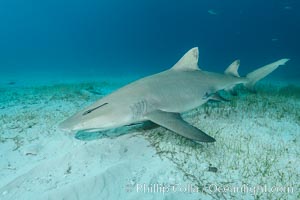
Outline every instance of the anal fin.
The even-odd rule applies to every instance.
[[[223,101],[228,102],[229,100],[223,97],[218,93],[213,94],[210,98],[209,96],[209,100],[218,101]]]
[[[214,138],[208,135],[199,129],[189,124],[181,118],[180,114],[176,113],[165,112],[160,110],[157,110],[146,115],[147,118],[151,121],[174,132],[184,137],[200,142],[215,142]]]

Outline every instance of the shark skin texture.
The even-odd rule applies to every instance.
[[[249,89],[253,89],[255,83],[263,78],[280,66],[285,64],[290,59],[282,59],[262,67],[242,77],[238,74],[239,60],[234,61],[222,74],[204,71],[198,68],[198,48],[196,47],[191,49],[170,69],[138,80],[127,85],[102,98],[86,108],[72,116],[58,126],[65,131],[76,132],[81,131],[92,132],[116,128],[127,125],[150,121],[196,142],[215,142],[215,139],[185,121],[181,118],[180,113],[188,111],[200,106],[210,100],[224,100],[217,93],[221,90],[232,91],[235,85],[242,84]]]

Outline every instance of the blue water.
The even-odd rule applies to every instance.
[[[123,1],[119,0],[11,0],[0,2],[0,76],[5,77],[16,76],[33,78],[49,78],[57,76],[119,76],[137,74],[141,76],[158,72],[169,68],[189,49],[195,46],[199,47],[200,54],[199,65],[206,70],[222,72],[233,59],[241,58],[240,72],[244,74],[264,64],[286,57],[291,59],[287,66],[280,69],[271,76],[289,80],[298,79],[300,72],[299,50],[300,40],[300,2],[296,0],[245,0],[241,1],[233,0],[191,0],[183,1],[149,0],[142,1],[136,0]]]

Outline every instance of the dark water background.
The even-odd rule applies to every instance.
[[[300,73],[299,47],[300,43],[300,1],[294,0],[200,0],[171,1],[165,0],[52,0],[11,0],[0,2],[0,77],[20,76],[24,78],[29,77],[49,78],[59,76],[120,76],[137,74],[141,76],[161,71],[170,67],[189,49],[195,46],[199,46],[200,54],[199,64],[203,69],[221,72],[236,58],[241,59],[240,73],[244,74],[261,65],[286,57],[292,59],[285,67],[278,70],[273,76],[285,79],[299,79]]]

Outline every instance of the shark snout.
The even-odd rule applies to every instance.
[[[107,129],[112,127],[114,123],[108,118],[103,118],[103,117],[88,119],[78,118],[78,116],[74,116],[60,123],[58,126],[59,129],[64,131],[74,133],[74,132],[85,131],[90,131],[94,130]]]
[[[68,119],[64,121],[59,124],[58,127],[59,129],[64,131],[67,132],[76,132],[81,130],[82,129],[80,125],[75,123],[73,123],[75,122],[69,119]]]
[[[99,130],[105,130],[121,126],[126,125],[131,123],[132,117],[130,108],[123,108],[122,106],[118,107],[112,107],[108,104],[98,106],[96,105],[83,110],[67,119],[61,123],[57,126],[62,130],[71,132],[86,131],[91,132]]]

